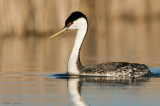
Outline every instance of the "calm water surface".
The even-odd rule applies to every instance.
[[[102,33],[101,31],[97,32],[93,31],[98,28],[92,27],[89,31],[87,36],[83,44],[81,54],[81,60],[84,65],[91,64],[96,64],[108,61],[122,61],[143,63],[148,65],[153,73],[158,75],[154,76],[141,78],[131,79],[116,79],[108,77],[104,77],[74,78],[66,79],[66,77],[57,78],[54,74],[66,73],[67,66],[66,65],[73,46],[75,35],[74,37],[75,31],[69,31],[60,36],[53,39],[48,39],[49,35],[44,35],[47,37],[37,37],[34,35],[28,35],[23,38],[6,37],[0,39],[0,106],[20,105],[27,106],[31,106],[35,105],[42,106],[64,106],[79,105],[102,106],[110,105],[117,106],[152,106],[160,106],[160,76],[159,78],[160,70],[160,48],[159,44],[160,34],[159,28],[160,22],[140,23],[119,22],[111,23],[106,24],[106,32]]]
[[[159,106],[160,104],[160,77],[146,77],[134,79],[117,79],[109,77],[95,77],[73,78],[67,79],[64,77],[58,78],[54,75],[51,75],[55,73],[60,73],[58,71],[53,73],[48,73],[36,72],[30,71],[30,73],[25,72],[21,73],[0,73],[0,85],[1,83],[0,92],[0,99],[1,105],[19,105],[30,106],[34,105],[45,106],[75,106],[73,105],[83,106],[87,105],[94,106],[107,106],[105,105],[112,106],[110,105],[117,106],[129,106],[127,105],[134,106],[152,106],[150,105]],[[160,68],[151,68],[152,72],[157,73],[155,74],[160,74]]]

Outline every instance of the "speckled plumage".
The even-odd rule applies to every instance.
[[[81,46],[86,35],[88,30],[88,23],[87,18],[83,13],[76,11],[77,12],[73,12],[67,19],[65,23],[65,27],[63,29],[53,36],[56,36],[61,33],[67,30],[67,29],[71,30],[76,29],[77,31],[77,37],[76,35],[74,46],[67,65],[67,74],[70,75],[78,75],[97,76],[105,76],[122,77],[135,77],[146,76],[150,74],[150,70],[149,69],[146,65],[142,64],[133,63],[121,62],[109,62],[100,64],[84,66],[81,64],[80,57],[80,52]]]
[[[122,77],[134,77],[147,76],[150,72],[150,71],[146,65],[142,64],[135,63],[119,62],[108,62],[99,64],[92,65],[82,66],[82,68],[80,72],[81,72],[81,75],[88,75],[92,76],[90,75],[97,76],[107,76]]]

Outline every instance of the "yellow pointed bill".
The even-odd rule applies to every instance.
[[[70,27],[66,27],[64,28],[55,34],[48,38],[52,38],[62,33],[68,29]]]

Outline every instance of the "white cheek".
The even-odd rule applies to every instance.
[[[68,28],[70,30],[74,28],[73,25],[69,25],[71,26]]]
[[[81,18],[77,19],[79,20],[74,21],[72,25],[69,25],[71,26],[67,29],[80,29],[82,27],[86,26],[87,21],[85,20],[87,19]]]
[[[76,24],[72,23],[74,24],[70,25],[69,29],[68,27],[69,30],[73,29],[77,29]]]

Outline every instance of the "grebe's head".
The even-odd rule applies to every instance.
[[[83,27],[87,27],[87,17],[82,13],[77,11],[72,13],[71,14],[67,19],[65,22],[65,24],[64,28],[57,33],[51,36],[50,38],[54,37],[69,29],[69,30],[74,29],[79,29]]]
[[[78,29],[84,25],[86,22],[87,24],[87,19],[85,15],[83,13],[79,12],[73,12],[68,18],[65,23],[65,27],[68,27],[68,29]]]

